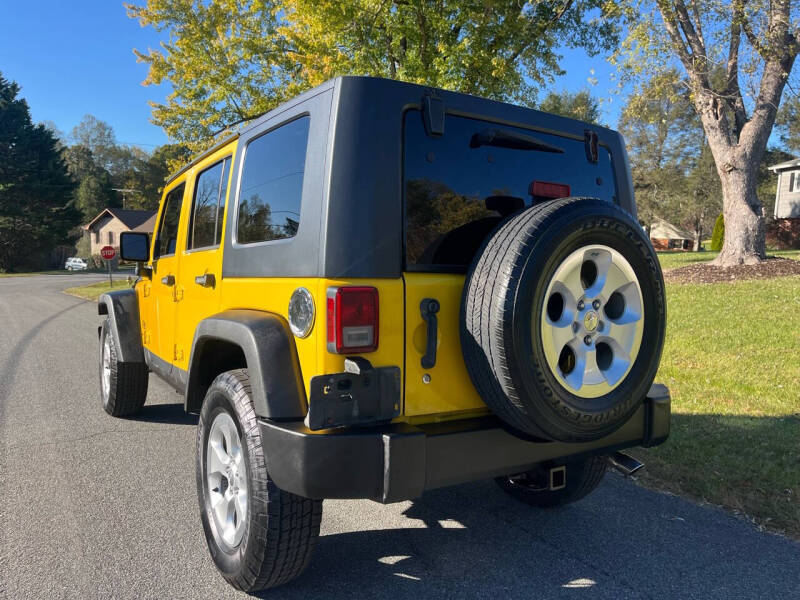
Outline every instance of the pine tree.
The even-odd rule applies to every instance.
[[[26,100],[18,97],[20,86],[5,79],[0,72],[0,271],[6,271],[33,264],[36,260],[48,255],[55,246],[69,241],[70,232],[80,221],[80,213],[74,208],[72,199],[74,184],[69,175],[56,138],[44,125],[33,125]]]
[[[725,232],[724,215],[720,213],[716,220],[712,235],[711,244],[711,251],[721,251],[723,246]]]

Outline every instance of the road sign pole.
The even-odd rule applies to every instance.
[[[109,278],[109,285],[113,287],[112,274],[112,267],[111,262],[114,258],[116,254],[115,250],[111,245],[101,248],[100,253],[101,257],[107,261]]]

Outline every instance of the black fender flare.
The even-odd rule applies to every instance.
[[[98,315],[109,315],[110,326],[113,331],[118,361],[128,363],[145,363],[141,334],[138,298],[134,289],[125,289],[104,293],[98,298]]]
[[[307,412],[307,400],[294,338],[285,319],[279,315],[263,311],[238,309],[225,311],[201,320],[196,329],[191,351],[186,391],[186,409],[201,406],[208,378],[202,363],[204,350],[215,341],[227,342],[240,348],[244,356],[251,383],[253,401],[256,415],[263,418],[278,420],[303,419]]]

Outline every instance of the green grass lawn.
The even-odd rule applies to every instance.
[[[109,285],[109,281],[104,281],[83,286],[69,288],[64,290],[65,293],[89,300],[96,301],[101,294],[113,290],[127,288],[131,285],[124,276],[116,276],[113,281],[113,286]]]
[[[800,277],[787,277],[767,280],[697,285],[667,284],[668,320],[666,343],[657,379],[671,387],[673,418],[671,437],[664,446],[634,452],[647,466],[643,479],[645,483],[718,504],[750,516],[762,524],[800,538]],[[681,264],[691,263],[696,254],[661,255],[666,269],[681,266],[675,255],[684,259]],[[798,257],[797,252],[776,254]]]

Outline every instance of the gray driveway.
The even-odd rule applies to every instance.
[[[97,326],[96,305],[60,293],[64,287],[102,278],[94,275],[0,278],[0,598],[218,598],[241,597],[218,576],[206,552],[198,515],[194,478],[195,418],[183,414],[180,396],[152,376],[148,406],[136,420],[115,420],[101,411],[97,388]],[[758,531],[723,512],[643,489],[612,474],[594,495],[571,507],[541,512],[515,502],[487,481],[429,493],[417,501],[384,506],[366,501],[326,501],[318,550],[304,578],[264,595],[268,598],[352,597],[381,598],[704,598],[800,598],[800,544]]]

